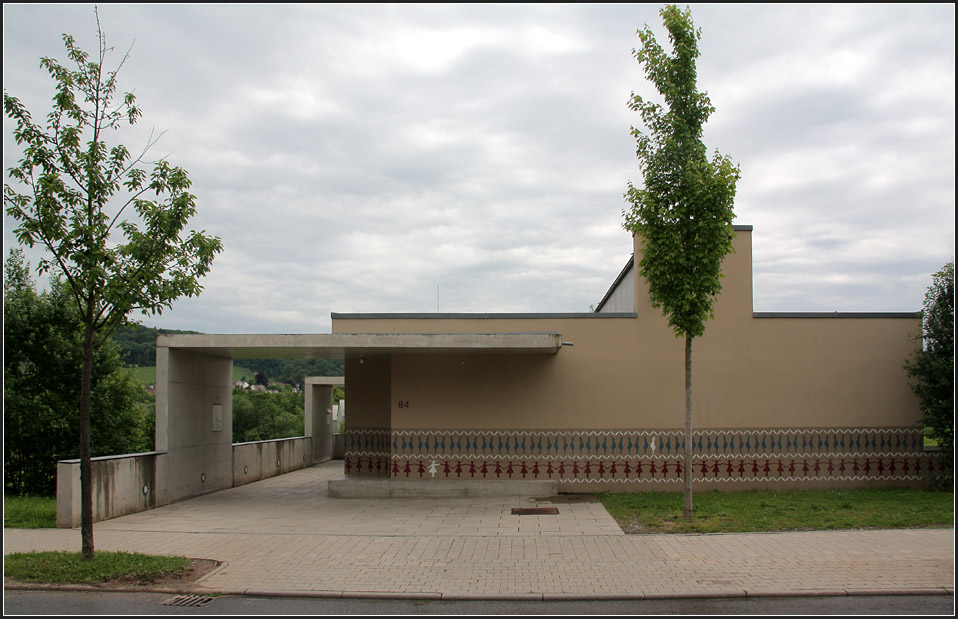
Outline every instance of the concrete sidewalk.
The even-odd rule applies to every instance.
[[[568,599],[579,598],[634,598],[921,593],[954,594],[954,529],[846,531],[699,535],[625,535],[599,503],[536,501],[530,498],[386,499],[329,499],[325,482],[342,475],[342,462],[331,462],[271,479],[95,524],[96,549],[179,555],[223,561],[223,566],[192,586],[195,593],[437,598],[441,599],[488,598]],[[80,530],[4,530],[4,553],[38,550],[80,550]],[[511,515],[511,507],[557,506],[559,515]]]

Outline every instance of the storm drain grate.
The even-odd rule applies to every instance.
[[[202,606],[212,601],[212,597],[197,595],[181,595],[166,600],[159,605],[174,606],[186,606],[195,607]]]
[[[557,515],[559,512],[557,507],[536,507],[534,508],[512,508],[511,514],[515,515]]]

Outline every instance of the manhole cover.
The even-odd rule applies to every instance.
[[[193,607],[202,606],[212,601],[212,597],[196,595],[183,595],[168,599],[160,603],[160,605],[175,606],[189,606]]]
[[[511,514],[515,515],[557,515],[559,512],[557,507],[537,507],[535,508],[512,508]]]

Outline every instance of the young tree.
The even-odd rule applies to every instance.
[[[645,187],[640,189],[629,183],[625,196],[632,208],[623,212],[626,229],[640,236],[642,256],[637,266],[648,283],[653,306],[662,309],[677,337],[685,337],[685,421],[684,514],[686,519],[692,519],[692,339],[704,334],[706,320],[713,317],[714,299],[721,289],[721,266],[725,255],[731,251],[734,234],[732,226],[734,197],[739,168],[716,151],[710,162],[702,139],[703,125],[714,110],[706,94],[698,92],[696,84],[696,62],[700,32],[694,29],[690,12],[670,4],[660,11],[672,43],[673,53],[667,56],[648,26],[638,32],[643,47],[632,52],[665,101],[665,107],[645,100],[633,92],[628,106],[640,114],[649,134],[632,127]]]
[[[23,158],[8,172],[15,186],[4,184],[4,203],[7,213],[19,223],[15,231],[19,242],[27,246],[41,245],[49,255],[38,263],[38,272],[55,270],[63,276],[81,316],[83,339],[83,369],[80,384],[81,524],[83,558],[92,559],[94,553],[90,450],[91,383],[94,352],[133,311],[156,315],[181,296],[194,296],[202,290],[198,280],[209,271],[215,254],[222,250],[220,239],[198,231],[183,232],[196,210],[195,197],[188,192],[191,184],[186,171],[160,159],[148,173],[144,158],[153,141],[134,159],[124,145],[109,146],[106,139],[124,124],[134,124],[141,114],[130,92],[117,99],[117,73],[127,59],[125,55],[113,71],[106,67],[106,54],[111,51],[97,19],[98,53],[92,60],[69,35],[63,37],[72,69],[49,57],[40,61],[57,85],[45,126],[36,123],[18,99],[4,92],[4,112],[17,123],[13,136],[23,148]]]
[[[912,381],[911,386],[919,398],[924,415],[923,422],[939,444],[941,460],[945,474],[941,482],[948,486],[953,485],[954,440],[954,263],[952,260],[933,276],[933,281],[925,296],[922,317],[922,338],[917,349],[910,360],[906,361],[906,370]]]

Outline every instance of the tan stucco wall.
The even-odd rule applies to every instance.
[[[350,411],[346,418],[347,431],[343,450],[352,457],[345,459],[346,474],[353,475],[387,476],[389,457],[389,431],[392,421],[390,409],[391,393],[391,371],[392,357],[387,354],[355,354],[347,357],[345,361],[345,389],[350,395]]]
[[[377,415],[366,418],[364,407],[350,409],[352,427],[389,427],[381,408],[384,397],[389,397],[389,418],[394,428],[587,428],[681,427],[684,412],[683,344],[657,320],[651,325],[640,319],[545,319],[465,320],[342,321],[338,329],[480,331],[556,330],[575,345],[550,356],[478,354],[468,355],[405,354],[391,357],[391,394],[382,393],[383,383],[347,383],[351,399],[367,389],[376,391]],[[717,319],[703,338],[695,341],[693,351],[694,406],[697,427],[815,427],[911,425],[920,417],[916,399],[907,384],[902,364],[911,351],[918,320],[863,318],[753,318],[725,326]]]
[[[736,341],[716,329],[702,337],[700,361],[695,368],[702,388],[697,389],[696,405],[700,424],[713,427],[759,425],[769,427],[809,427],[914,425],[921,415],[917,400],[908,385],[903,363],[913,350],[915,336],[921,327],[918,319],[848,318],[754,318],[748,324],[749,335]],[[727,402],[735,402],[738,408],[730,411]]]
[[[374,429],[390,427],[391,420],[389,404],[391,400],[390,387],[390,375],[391,359],[389,355],[376,354],[346,357],[345,366],[345,389],[350,395],[350,406],[349,423],[351,428]]]

